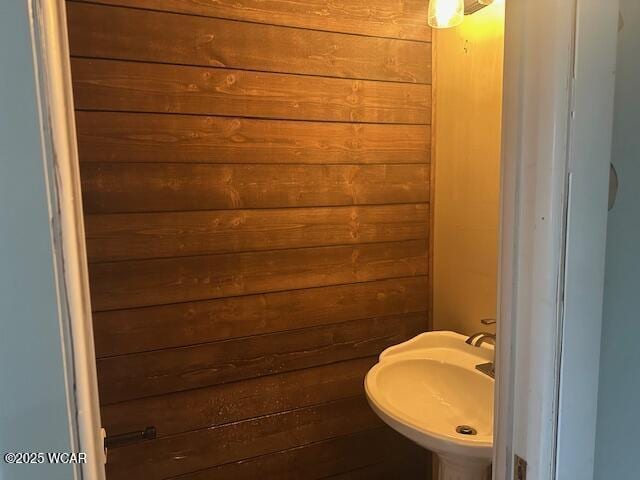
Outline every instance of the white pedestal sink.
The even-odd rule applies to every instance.
[[[397,431],[425,448],[438,455],[440,467],[439,480],[488,480],[488,472],[492,457],[493,435],[493,403],[494,379],[475,369],[476,365],[493,361],[493,346],[474,347],[464,343],[467,337],[453,332],[427,332],[401,344],[389,348],[380,355],[379,362],[368,373],[365,380],[365,389],[370,404],[376,413],[389,425]]]

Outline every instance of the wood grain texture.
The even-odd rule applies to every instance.
[[[125,164],[101,163],[84,163],[81,168],[84,210],[88,213],[111,213],[256,208],[270,208],[410,203],[427,202],[429,198],[429,169],[427,165],[348,165],[286,165]]]
[[[330,478],[334,479],[387,480],[391,478],[405,479],[414,478],[428,478],[429,462],[425,451],[420,451],[418,447],[389,429],[381,428],[338,437],[250,459],[240,462],[235,462],[194,473],[178,476],[175,480],[253,480],[257,478],[272,478],[280,480],[317,480]]]
[[[380,461],[357,469],[335,475],[324,477],[327,480],[387,480],[396,478],[403,479],[407,478],[423,479],[427,479],[431,478],[431,463],[427,451],[418,451],[414,448],[406,448],[404,455],[388,456],[379,457]],[[398,438],[391,441],[398,442]]]
[[[302,407],[310,406],[355,396],[361,394],[365,374],[377,362],[377,357],[367,357],[322,366],[253,378],[246,380],[117,403],[102,406],[101,418],[104,426],[112,435],[141,430],[150,425],[155,426],[159,437],[221,425]]]
[[[427,24],[427,11],[428,3],[422,0],[391,1],[387,0],[368,0],[365,5],[361,0],[274,0],[266,2],[262,0],[218,0],[214,2],[207,0],[90,0],[94,3],[125,6],[172,12],[231,19],[328,31],[424,41],[431,41],[431,30]]]
[[[431,85],[404,84],[291,75],[233,70],[106,60],[73,58],[71,62],[75,105],[79,110],[94,110],[241,116],[246,117],[347,122],[431,124]]]
[[[383,38],[340,34],[285,27],[143,10],[68,2],[70,53],[77,56],[230,68],[360,79],[427,83],[431,83],[431,49],[430,44]]]
[[[328,247],[262,252],[93,264],[89,271],[90,277],[92,306],[97,311],[156,305],[315,287],[427,274],[427,245],[425,240],[412,241],[333,247]]]
[[[98,359],[97,366],[101,402],[105,404],[242,380],[376,354],[388,347],[406,340],[421,332],[426,321],[426,313],[418,313],[397,316],[368,319],[225,341],[180,348]]]
[[[270,120],[183,115],[80,111],[76,115],[79,155],[82,162],[218,163],[295,164],[395,164],[430,163],[430,127],[425,125],[364,124]]]
[[[375,317],[428,311],[427,277],[409,277],[345,285],[315,288],[177,304],[94,313],[95,348],[98,358],[109,356],[186,346],[206,342],[243,337]]]
[[[364,400],[363,377],[382,349],[425,330],[428,323],[431,121],[431,32],[425,22],[427,3],[421,0],[69,0],[68,21],[87,242],[102,415],[110,435],[156,426],[160,438],[110,450],[107,479],[252,479],[277,480],[427,478],[424,452],[382,425]]]
[[[429,215],[428,204],[410,204],[406,205],[383,205],[377,206],[250,210],[128,214],[86,215],[85,228],[89,263],[99,262],[166,257],[171,257],[324,246],[426,239],[428,234],[426,221]]]
[[[143,478],[147,480],[157,480],[202,469],[276,452],[342,435],[368,430],[381,425],[381,422],[369,408],[363,396],[285,412],[249,420],[177,435],[111,450],[109,455],[112,462],[107,464],[107,473],[110,480]]]

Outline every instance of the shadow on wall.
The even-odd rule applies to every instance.
[[[621,9],[624,25],[620,32],[618,48],[615,113],[612,158],[620,179],[620,187],[616,203],[609,215],[608,227],[602,345],[601,356],[595,474],[595,480],[638,478],[636,453],[639,449],[640,418],[637,414],[637,407],[640,403],[640,350],[636,344],[640,333],[640,297],[638,293],[638,278],[640,274],[640,216],[638,212],[638,192],[640,188],[640,140],[637,131],[640,120],[640,97],[636,89],[640,81],[640,63],[637,58],[637,50],[640,45],[640,3],[636,0],[621,0]]]

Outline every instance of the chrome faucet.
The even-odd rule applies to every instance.
[[[495,345],[496,338],[495,334],[484,332],[479,332],[481,333],[476,333],[468,337],[466,341],[467,344],[475,346],[479,346],[485,342],[489,339],[493,340]],[[493,325],[497,323],[496,319],[490,318],[480,320],[480,323],[486,326]]]
[[[495,345],[496,341],[496,335],[486,332],[480,332],[469,336],[465,342],[469,345],[480,348],[483,343],[490,341]],[[495,362],[490,362],[488,363],[480,364],[476,365],[476,369],[492,378],[495,378]],[[484,325],[489,325],[496,324],[496,319],[482,319],[481,322]]]
[[[473,346],[480,347],[484,343],[490,341],[495,345],[496,340],[496,336],[497,335],[485,332],[481,332],[473,335],[469,337],[466,341],[466,343]]]

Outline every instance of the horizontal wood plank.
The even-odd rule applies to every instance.
[[[205,0],[91,0],[92,3],[125,6],[180,13],[231,19],[328,31],[421,41],[431,41],[432,33],[427,23],[427,11],[428,3],[423,0],[405,0],[398,2],[383,0],[370,0],[364,5],[361,0],[295,0],[266,2],[262,0],[217,0],[213,2]]]
[[[158,480],[182,474],[313,443],[337,436],[368,430],[381,425],[380,421],[370,409],[362,396],[235,423],[163,438],[125,447],[113,449],[109,452],[109,462],[106,467],[109,480],[129,480],[133,479]]]
[[[196,430],[337,400],[363,394],[363,383],[365,374],[377,361],[377,356],[358,359],[273,375],[269,375],[236,382],[111,404],[104,405],[101,412],[101,421],[111,436],[141,430],[152,424],[160,437]]]
[[[271,208],[411,203],[427,202],[429,198],[429,165],[244,165],[87,163],[81,166],[83,201],[85,213],[113,213],[255,208]]]
[[[104,60],[73,58],[72,63],[75,108],[82,110],[93,110],[218,115],[283,119],[349,122],[431,124],[431,85],[393,83],[291,75],[196,67]]]
[[[431,32],[425,21],[428,3],[421,0],[120,0],[67,1],[78,144],[81,169],[102,418],[111,436],[155,425],[160,437],[109,451],[108,479],[284,480],[428,478],[418,467],[425,453],[385,427],[370,410],[363,395],[363,378],[383,348],[407,339],[427,328],[431,94]]]
[[[66,7],[69,23],[69,39],[71,55],[78,56],[228,68],[361,79],[423,83],[431,83],[431,44],[425,43],[318,31],[154,11],[69,2]]]
[[[334,286],[315,288],[177,304],[93,313],[97,357],[111,356],[191,345],[199,343],[270,333],[373,317],[428,311],[427,292],[427,276],[422,276]]]
[[[177,477],[174,480],[254,480],[258,478],[271,478],[281,480],[317,480],[329,478],[375,480],[387,480],[394,478],[405,480],[419,480],[428,479],[427,471],[426,451],[419,452],[415,446],[389,428],[376,429],[338,437],[291,449],[224,465]]]
[[[94,264],[89,268],[92,305],[95,311],[120,309],[209,299],[369,281],[427,274],[427,241],[417,240],[413,241],[333,247],[326,247],[291,250],[134,261]]]
[[[378,457],[379,462],[339,474],[323,477],[323,480],[387,480],[395,478],[405,480],[420,480],[431,479],[431,464],[427,456],[430,453],[425,450],[421,451],[407,448],[404,455],[398,455],[393,457],[385,456]],[[394,438],[391,442],[400,442],[398,438]],[[396,443],[391,443],[390,446],[394,446]]]
[[[368,319],[257,336],[193,346],[99,359],[97,363],[98,379],[101,403],[106,404],[139,398],[214,385],[315,366],[379,354],[385,348],[409,339],[426,329],[427,314],[419,313]]]
[[[428,235],[428,204],[410,204],[406,205],[382,205],[378,206],[249,210],[93,215],[86,215],[85,224],[88,258],[91,263],[109,261],[169,257],[324,246],[426,239]]]
[[[76,115],[79,155],[81,162],[219,163],[316,164],[358,164],[362,163],[393,164],[430,163],[430,127],[426,125],[364,124],[318,122],[306,122],[183,115],[80,111]]]

